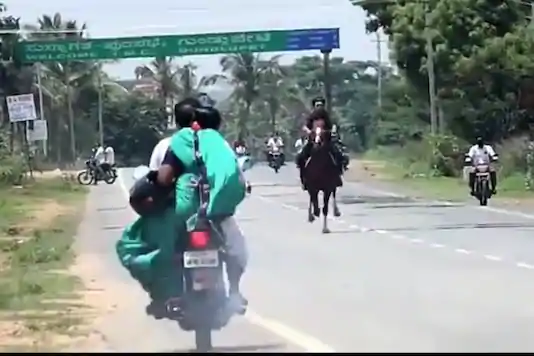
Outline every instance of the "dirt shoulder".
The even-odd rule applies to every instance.
[[[81,283],[69,272],[75,258],[72,248],[73,238],[84,210],[84,201],[87,190],[64,177],[49,177],[45,179],[37,179],[20,187],[0,187],[0,352],[46,352],[60,350],[62,346],[81,335],[81,329],[87,314],[87,308],[81,300],[80,295]]]

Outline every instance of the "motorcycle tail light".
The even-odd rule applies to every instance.
[[[189,233],[190,242],[190,246],[193,248],[199,249],[206,248],[210,240],[210,235],[209,231],[193,231]]]

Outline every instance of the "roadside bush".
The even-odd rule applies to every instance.
[[[27,164],[24,156],[20,153],[11,154],[9,147],[9,135],[3,132],[0,135],[0,185],[7,185],[20,184],[27,170]]]
[[[500,158],[498,166],[500,176],[506,177],[519,174],[524,175],[527,170],[526,155],[528,140],[528,136],[519,136],[507,140],[497,147],[496,148],[498,155],[499,153]]]
[[[449,135],[428,135],[424,140],[427,144],[431,155],[430,166],[435,176],[456,177],[460,176],[464,163],[465,154],[469,148],[468,144],[455,136]]]

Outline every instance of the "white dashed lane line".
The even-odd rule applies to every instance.
[[[482,257],[485,260],[493,262],[507,262],[504,258],[499,256],[488,254],[480,254],[475,251],[459,248],[447,246],[443,244],[425,241],[424,239],[412,238],[381,229],[377,229],[351,224],[341,219],[332,219],[333,222],[344,225],[348,225],[350,229],[353,229],[358,232],[365,233],[375,233],[395,240],[404,241],[413,244],[425,246],[434,249],[444,249],[452,251],[457,254]],[[307,211],[303,209],[297,206],[284,203],[282,204],[272,199],[261,196],[254,196],[256,198],[269,203],[278,204],[285,208],[294,211]],[[530,264],[525,262],[513,262],[513,266],[523,269],[534,270],[534,264]]]

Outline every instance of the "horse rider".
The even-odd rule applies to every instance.
[[[337,132],[337,127],[331,121],[330,116],[325,107],[326,100],[322,97],[317,97],[312,100],[313,112],[306,118],[306,122],[302,129],[307,138],[312,132],[313,126],[315,121],[322,120],[324,124],[324,129],[332,132],[332,146],[331,144],[332,152],[332,156],[339,170],[339,174],[342,175],[344,167],[348,167],[348,156],[344,152],[344,146]],[[301,151],[297,156],[297,166],[299,169],[302,188],[305,189],[304,184],[303,171],[304,165],[310,154],[310,147],[311,147],[309,139],[304,145]]]

